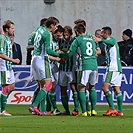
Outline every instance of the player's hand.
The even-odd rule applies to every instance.
[[[13,59],[13,63],[19,64],[20,62],[21,61],[17,58],[15,59]]]
[[[68,60],[68,58],[67,57],[63,57],[62,59],[64,62]]]
[[[58,62],[61,64],[65,63],[64,62],[63,58],[59,58],[62,59]]]
[[[66,52],[69,50],[67,48],[63,48],[62,50],[61,48],[61,51]]]
[[[64,57],[62,58],[61,59],[59,63],[62,64],[69,58]]]
[[[56,61],[59,62],[60,62],[61,58],[57,57],[56,56]]]
[[[26,50],[30,52],[30,51],[34,50],[34,46],[27,46]]]
[[[60,54],[64,51],[59,50],[55,52],[59,53],[57,54]]]

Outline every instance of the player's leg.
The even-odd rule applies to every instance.
[[[37,86],[36,91],[35,89],[33,95],[31,105],[29,108],[29,112],[33,113],[31,114],[35,114],[35,113],[33,109],[32,105],[34,102],[37,96],[40,89],[39,84],[38,82],[38,88]],[[38,106],[38,110],[40,105],[40,103]]]
[[[78,116],[87,116],[86,103],[86,97],[85,90],[85,86],[80,86],[79,84],[78,89],[79,87],[79,91],[78,95],[81,108],[82,112],[83,113]]]
[[[53,81],[55,81],[53,76],[52,69],[53,71],[52,67],[53,68],[51,65],[51,74],[52,82],[52,86],[50,90],[48,91],[46,101],[46,111],[50,113],[51,113],[52,103],[54,100],[51,101],[51,98],[50,93],[52,92],[50,92],[53,87],[54,83],[53,85]],[[52,99],[53,99],[53,98],[52,97]],[[56,102],[56,101],[55,100],[55,102]]]
[[[85,94],[86,85],[88,81],[89,77],[89,73],[88,73],[85,71],[81,71],[80,73],[79,71],[78,82],[78,86],[79,94],[78,92],[79,100],[82,112],[81,116],[87,116],[87,112],[86,105],[88,100],[86,100],[86,92]]]
[[[8,97],[11,93],[11,92],[15,90],[15,78],[13,70],[11,70],[10,72],[9,70],[10,78],[10,87],[8,91]]]
[[[58,109],[56,102],[56,85],[58,82],[58,76],[59,74],[60,73],[56,72],[52,74],[52,86],[50,90],[48,96],[49,94],[49,97],[51,104],[53,107],[53,111],[51,113],[54,115],[61,115],[61,113]]]
[[[88,99],[89,101],[89,96],[86,90],[85,89],[86,101],[86,105],[87,115],[90,116],[91,116],[91,111],[89,103]]]
[[[118,110],[117,116],[123,116],[122,107],[123,99],[122,94],[120,90],[120,87],[118,86],[114,86],[116,87],[112,87],[114,88],[117,100],[117,104]]]
[[[97,71],[93,71],[90,73],[89,80],[89,96],[91,104],[91,115],[93,116],[97,115],[96,109],[97,95],[95,87],[95,85],[97,82],[98,72]]]
[[[114,105],[111,91],[109,90],[111,82],[113,72],[106,72],[104,79],[103,86],[102,84],[102,89],[105,95],[107,101],[109,105],[109,108],[106,113],[103,114],[103,116],[106,116],[115,115],[117,112],[114,107]]]
[[[50,112],[46,111],[46,105],[45,107],[47,99],[47,94],[48,92],[52,86],[52,80],[50,79],[46,79],[45,82],[45,84],[43,88],[45,89],[47,93],[46,94],[45,96],[44,94],[42,101],[40,102],[40,106],[41,106],[40,110],[42,114],[42,115],[47,116],[52,116],[52,114]]]
[[[34,91],[32,99],[31,106],[29,107],[29,111],[34,114],[33,110],[32,105],[36,98],[40,89],[40,87],[38,81],[36,79],[37,85],[37,87]],[[31,81],[35,80],[34,79],[33,74],[34,76],[35,71],[33,67],[33,69],[31,68],[35,65],[33,64],[32,63],[33,59],[31,60],[30,58],[31,64],[30,69],[30,73]],[[38,107],[39,109],[39,106]]]
[[[70,113],[68,103],[68,96],[67,92],[68,80],[67,73],[64,71],[60,71],[59,74],[59,83],[61,90],[60,88],[61,92],[61,101],[63,106],[65,110],[62,114],[65,115],[70,115]]]
[[[67,90],[67,86],[60,86],[61,88],[61,98],[62,104],[65,110],[62,114],[63,115],[70,115],[69,107],[68,102],[68,97]]]
[[[33,106],[35,112],[40,115],[45,115],[46,110],[45,105],[46,101],[46,97],[47,93],[46,88],[49,87],[49,86],[51,83],[52,82],[50,78],[48,81],[48,78],[47,80],[43,80],[39,81],[40,87],[42,89],[40,89],[36,98],[32,106]],[[40,105],[41,103],[41,112],[39,111],[37,107],[39,103]]]
[[[47,91],[49,91],[52,85],[51,74],[51,72],[49,62],[48,57],[46,57],[43,59],[42,57],[38,56],[34,58],[32,62],[32,70],[33,76],[36,81],[38,81],[40,88],[40,89],[36,98],[32,105],[34,109],[34,112],[40,115],[46,115],[43,113],[45,112],[40,112],[38,108],[37,107],[40,103],[42,104],[44,104],[40,106],[44,108],[42,109],[43,108],[40,108],[44,111],[46,110],[45,106]],[[43,100],[44,100],[43,103],[40,102]]]
[[[40,89],[39,83],[38,82],[38,86],[35,90],[33,94],[33,95],[32,101],[31,106],[35,100],[35,99],[37,96]]]
[[[93,116],[97,115],[96,109],[97,95],[96,90],[94,85],[90,85],[89,83],[89,95],[91,106],[91,115]]]
[[[1,77],[2,90],[1,97],[1,113],[3,114],[0,114],[6,116],[10,116],[12,115],[5,111],[6,107],[7,99],[10,93],[14,90],[15,86],[14,82],[15,84],[15,79],[13,70],[9,71],[7,71],[1,72],[2,76]]]
[[[1,112],[2,114],[0,115],[11,116],[11,114],[10,114],[5,111],[6,107],[7,100],[8,96],[8,91],[10,87],[10,85],[8,84],[4,85],[2,85],[2,89],[1,98]]]
[[[123,116],[122,108],[123,98],[122,94],[120,90],[122,75],[122,74],[118,72],[114,72],[113,75],[113,80],[112,81],[115,86],[113,86],[113,89],[116,95],[117,102],[118,110],[117,116]]]
[[[72,115],[76,116],[77,115],[78,115],[79,101],[78,95],[77,82],[77,71],[74,71],[73,74],[73,80],[70,84],[70,87],[72,91],[73,95],[74,109],[72,113]]]
[[[71,83],[70,86],[71,89],[73,94],[73,99],[74,105],[74,109],[72,113],[72,115],[76,116],[77,115],[78,115],[79,102],[78,93],[76,87],[77,86],[73,83]]]
[[[46,101],[46,110],[47,112],[51,112],[51,107],[52,107],[49,95],[49,92],[47,92]]]
[[[52,88],[50,90],[49,95],[50,101],[53,107],[53,111],[50,113],[53,113],[53,115],[61,115],[61,113],[58,109],[56,102],[56,91],[55,93],[56,87],[56,82],[52,82]]]

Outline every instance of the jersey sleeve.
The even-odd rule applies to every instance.
[[[45,39],[46,49],[47,54],[50,54],[48,55],[59,57],[59,54],[51,49],[50,44],[52,41],[52,36],[49,32],[49,35],[48,33]]]
[[[111,46],[115,45],[115,42],[113,38],[108,38],[106,39],[102,39],[101,41],[107,45],[113,45]]]
[[[35,35],[36,32],[32,32],[29,36],[28,41],[28,46],[33,46],[34,45],[34,41]]]
[[[73,56],[73,54],[77,51],[78,45],[78,40],[76,38],[71,45],[69,50],[71,51],[68,53],[68,56],[69,58]]]

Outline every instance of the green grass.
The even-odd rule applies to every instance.
[[[133,107],[125,105],[123,108],[124,116],[120,117],[111,117],[113,116],[107,117],[101,115],[106,111],[108,107],[106,106],[100,105],[102,106],[97,106],[97,110],[98,114],[97,116],[90,117],[86,117],[66,116],[39,116],[31,115],[28,111],[28,109],[29,105],[7,105],[7,111],[8,111],[14,116],[10,117],[6,117],[0,116],[0,133],[132,133],[133,131]],[[61,105],[59,105],[59,109],[63,112],[63,109]],[[70,108],[71,112],[73,109],[73,105],[71,105]]]

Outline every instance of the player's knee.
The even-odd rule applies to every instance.
[[[2,94],[7,95],[8,95],[10,89],[10,85],[5,85],[7,86],[3,86],[2,89]]]
[[[45,87],[46,89],[46,91],[50,91],[50,90],[52,86],[52,81]]]

